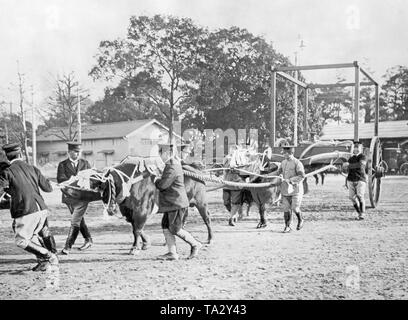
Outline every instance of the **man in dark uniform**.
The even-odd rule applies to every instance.
[[[0,210],[5,209],[10,209],[10,195],[5,192],[2,193],[4,194],[0,194]],[[0,177],[2,173],[9,165],[10,165],[6,159],[4,159],[5,161],[4,162],[2,158],[0,161]],[[2,153],[1,155],[0,153],[0,159],[1,157]]]
[[[189,203],[184,184],[184,177],[181,164],[172,145],[159,145],[159,154],[165,165],[161,178],[155,177],[154,172],[150,171],[152,180],[160,192],[159,195],[159,213],[163,213],[162,223],[162,227],[169,253],[158,258],[169,260],[178,260],[179,257],[177,253],[175,236],[177,236],[189,244],[191,248],[189,259],[194,258],[197,254],[202,245],[187,231],[183,227],[183,222],[188,212]]]
[[[17,246],[28,252],[33,254],[37,257],[38,263],[32,270],[35,271],[46,271],[53,266],[58,266],[58,259],[56,255],[56,248],[55,241],[48,226],[47,218],[48,214],[47,207],[40,193],[40,189],[46,192],[51,192],[52,188],[50,181],[43,176],[38,168],[24,162],[21,156],[21,149],[18,143],[13,143],[2,146],[7,158],[10,162],[9,166],[4,168],[0,175],[0,196],[7,192],[11,199],[11,205],[10,210],[13,221],[13,230],[15,234],[15,242]],[[43,246],[38,245],[31,240],[35,237],[38,237]]]
[[[75,241],[80,231],[85,240],[85,243],[78,250],[85,250],[91,247],[93,243],[89,230],[85,222],[84,216],[86,213],[88,202],[86,202],[70,198],[62,194],[62,203],[66,204],[72,216],[71,221],[71,225],[66,242],[61,254],[68,255]],[[67,159],[59,163],[57,173],[57,179],[58,183],[64,182],[77,175],[79,171],[84,170],[92,168],[91,167],[88,161],[80,158],[81,144],[76,142],[68,142],[68,153],[69,155]]]
[[[365,211],[365,201],[364,196],[367,182],[366,167],[367,161],[365,156],[363,153],[363,148],[362,144],[358,141],[354,141],[353,150],[353,156],[350,157],[348,161],[343,164],[343,168],[348,172],[347,180],[347,186],[349,190],[349,197],[352,202],[354,207],[358,214],[357,220],[363,220]]]

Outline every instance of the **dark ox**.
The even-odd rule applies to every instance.
[[[140,172],[134,168],[137,164],[129,162],[124,162],[107,171],[104,177],[109,179],[104,182],[96,180],[91,180],[91,188],[100,190],[101,195],[95,196],[90,193],[88,195],[93,201],[101,199],[108,207],[109,214],[115,213],[117,205],[121,213],[132,226],[134,239],[130,254],[135,254],[148,248],[149,243],[149,239],[143,229],[148,218],[153,211],[158,202],[158,190],[151,180],[150,175],[147,170]],[[210,218],[206,196],[205,184],[201,181],[184,176],[184,181],[188,197],[190,203],[190,207],[196,207],[200,214],[207,228],[208,234],[208,238],[207,243],[210,244],[213,237]],[[136,181],[129,186],[129,195],[124,198],[123,194],[128,183],[127,177],[131,177]],[[126,176],[122,175],[123,172]]]
[[[235,169],[239,172],[239,169],[243,169],[248,172],[254,173],[256,175],[249,175],[244,172],[240,175],[243,183],[247,180],[255,185],[253,187],[243,187],[244,201],[248,203],[248,207],[255,203],[258,209],[260,219],[257,228],[263,228],[267,226],[265,215],[266,205],[268,203],[276,204],[280,198],[280,186],[279,188],[280,179],[276,177],[269,178],[264,176],[275,176],[279,167],[279,166],[258,154],[249,166],[242,166]],[[261,183],[270,183],[270,187],[257,187],[256,185]],[[227,160],[224,164],[227,168],[229,164]]]

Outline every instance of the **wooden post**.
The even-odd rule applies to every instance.
[[[307,141],[308,139],[308,96],[309,92],[307,87],[305,90],[305,96],[304,107],[303,114],[304,112],[303,131],[303,141]]]
[[[9,142],[9,138],[8,129],[7,122],[5,122],[5,132],[6,144],[10,143]]]
[[[354,115],[355,113],[354,120],[354,140],[357,141],[359,140],[359,131],[358,133],[359,125],[359,110],[360,90],[360,81],[359,77],[360,69],[356,61],[355,64],[355,83],[354,92],[355,90],[354,99]]]
[[[275,133],[276,125],[276,72],[272,70],[271,84],[270,93],[271,109],[271,113],[270,134],[270,145],[272,148],[275,147],[275,141],[276,137]]]
[[[341,64],[332,64],[318,65],[298,66],[285,66],[277,67],[276,66],[275,71],[281,71],[308,70],[326,69],[339,68],[350,68],[355,67],[355,63],[343,63]]]
[[[376,136],[378,136],[379,132],[379,87],[377,83],[375,86],[375,117],[374,134]]]
[[[79,83],[78,81],[77,93],[78,105],[77,109],[78,127],[78,142],[81,143],[82,141],[82,133],[81,116],[81,109],[80,100],[79,87]]]
[[[296,84],[294,84],[294,103],[293,101],[294,109],[294,123],[293,140],[294,146],[297,147],[298,143],[298,119],[298,85]],[[298,71],[295,71],[295,78],[297,81],[298,77]]]
[[[31,86],[31,95],[32,115],[32,157],[33,165],[36,166],[37,164],[37,159],[36,155],[37,151],[36,144],[36,115],[34,101],[33,96],[34,98],[33,86]]]

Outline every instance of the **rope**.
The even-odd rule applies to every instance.
[[[262,175],[250,172],[246,170],[242,169],[236,169],[234,170],[240,171],[247,174],[263,178],[279,178],[279,176],[273,175]]]
[[[336,169],[337,171],[337,167],[331,164],[327,165],[321,168],[309,173],[305,175],[305,179],[306,178],[310,176],[312,176],[321,172],[325,171],[329,169]]]
[[[219,178],[214,178],[196,174],[189,171],[183,170],[184,175],[203,181],[207,181],[221,184],[234,187],[249,188],[265,188],[278,185],[275,183],[246,183],[227,181],[223,179]],[[278,178],[283,179],[282,177],[276,176]]]
[[[279,184],[273,183],[246,183],[227,181],[223,179],[219,178],[214,178],[196,174],[189,171],[183,170],[184,175],[194,178],[199,180],[212,182],[221,184],[229,186],[245,188],[265,188],[278,185]],[[330,164],[307,174],[303,177],[306,178],[327,170],[330,169],[337,169],[337,167],[331,164]],[[261,175],[255,174],[241,169],[237,169],[246,172],[252,175],[255,175],[264,178],[277,178],[283,180],[283,177],[274,175]]]
[[[7,200],[5,199],[11,197],[8,193],[4,192],[3,193],[0,197],[0,204],[3,200]]]

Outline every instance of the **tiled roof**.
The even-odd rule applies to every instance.
[[[84,125],[82,127],[82,140],[98,139],[117,138],[121,138],[136,130],[146,124],[150,122],[155,121],[154,119],[148,119],[144,120],[127,121],[108,123]],[[55,127],[47,130],[37,137],[37,141],[61,141],[61,138],[54,135],[62,136],[61,131],[65,132],[68,137],[68,128]]]
[[[354,124],[345,124],[343,123],[339,125],[336,123],[331,123],[324,126],[322,136],[319,138],[322,140],[354,140]],[[401,121],[387,121],[379,122],[379,134],[378,134],[380,138],[408,138],[408,120],[403,120]],[[359,139],[371,139],[374,135],[374,121],[369,123],[359,123]]]

